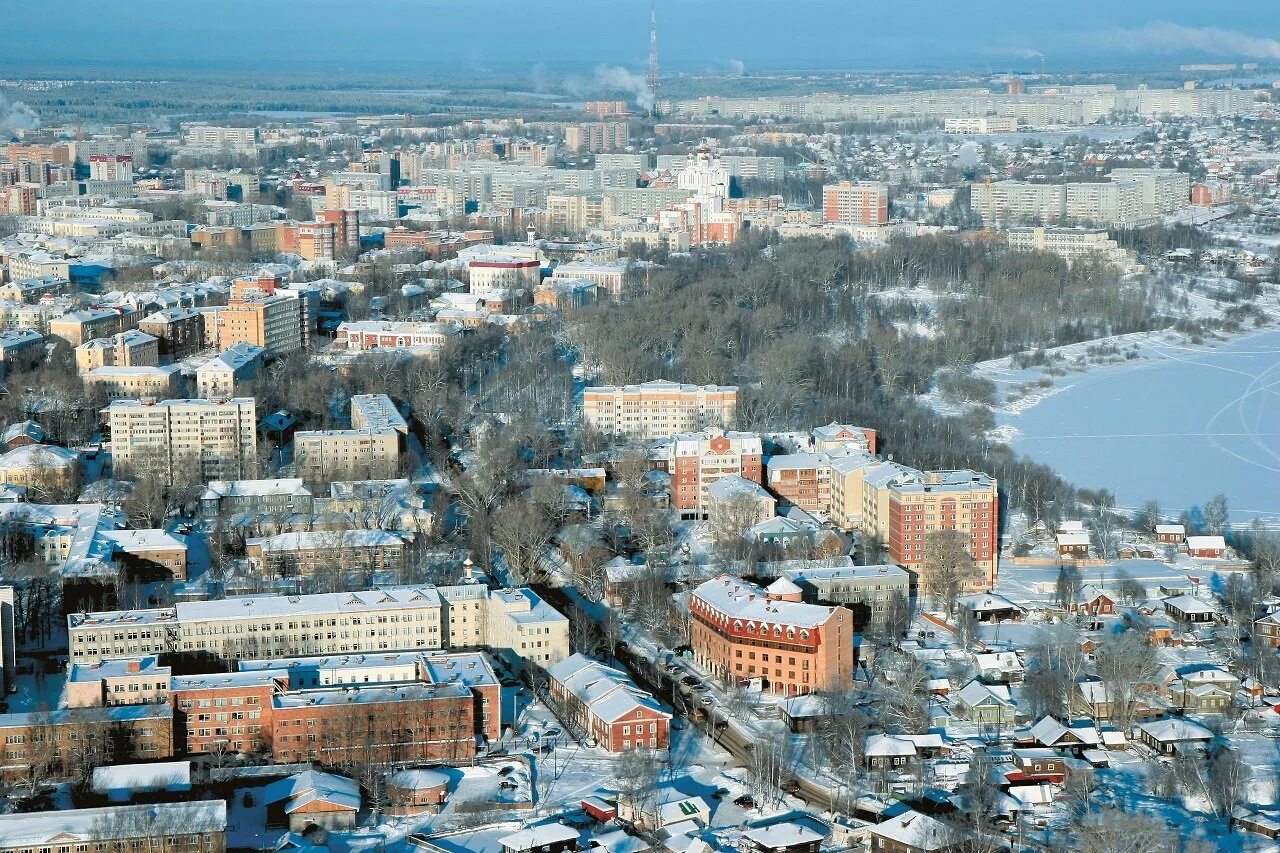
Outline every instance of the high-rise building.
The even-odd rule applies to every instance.
[[[132,181],[134,172],[133,165],[133,158],[128,155],[94,155],[89,157],[90,179],[96,181]]]
[[[568,125],[565,129],[565,145],[568,150],[574,152],[586,151],[594,153],[612,151],[626,147],[628,137],[628,127],[626,122],[588,122],[579,124]]]
[[[253,475],[256,464],[256,406],[253,398],[226,399],[116,400],[104,410],[111,433],[111,444],[114,463],[121,471],[134,465],[140,476],[163,477],[167,483],[195,478],[205,481],[244,479]]]
[[[865,225],[876,226],[888,224],[888,187],[885,183],[841,181],[823,188],[823,201],[824,217],[826,221],[852,225]]]

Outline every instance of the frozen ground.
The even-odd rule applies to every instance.
[[[1217,493],[1227,494],[1235,521],[1248,522],[1257,516],[1274,526],[1280,525],[1280,492],[1275,483],[1280,470],[1280,331],[1272,329],[1243,335],[1212,347],[1151,340],[1143,344],[1152,357],[1060,378],[1049,394],[1015,412],[998,412],[999,423],[1007,430],[1016,452],[1047,464],[1080,487],[1105,487],[1115,492],[1119,506],[1134,507],[1155,498],[1168,513],[1199,505]]]

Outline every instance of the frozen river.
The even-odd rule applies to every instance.
[[[1133,507],[1154,498],[1167,515],[1202,504],[1219,491],[1227,496],[1236,522],[1248,522],[1259,515],[1273,525],[1280,525],[1280,330],[1270,329],[1234,338],[1213,348],[1156,344],[1147,349],[1159,359],[1097,369],[1057,380],[1063,389],[1017,415],[1000,415],[1000,422],[1019,430],[1011,445],[1021,454],[1049,465],[1080,488],[1107,488],[1115,493],[1118,506]]]

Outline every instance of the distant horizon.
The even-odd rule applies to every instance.
[[[206,7],[161,4],[152,0],[116,0],[109,16],[92,0],[60,0],[60,18],[73,24],[57,33],[58,57],[49,57],[49,31],[39,16],[17,16],[8,23],[4,67],[268,70],[322,68],[343,73],[386,73],[401,69],[448,67],[457,75],[519,74],[538,67],[571,73],[603,64],[639,71],[647,59],[649,1],[637,0],[545,0],[493,6],[449,0],[365,0],[353,16],[350,5],[329,0],[222,0],[213,18]],[[1172,70],[1187,62],[1280,63],[1280,42],[1264,34],[1280,34],[1280,3],[1261,9],[1255,0],[1219,0],[1211,5],[1191,0],[1135,0],[1127,4],[1078,0],[1065,26],[1059,8],[1020,7],[1013,16],[1005,2],[974,0],[962,7],[929,0],[899,0],[890,8],[830,0],[810,0],[781,7],[770,0],[658,0],[659,60],[665,75],[683,72],[736,76],[744,71],[969,72],[1037,71],[1043,54],[1046,72]],[[609,14],[582,14],[587,9],[605,7]],[[75,27],[80,18],[93,26]]]

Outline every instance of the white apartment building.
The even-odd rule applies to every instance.
[[[709,426],[728,427],[735,419],[739,388],[735,386],[691,385],[658,380],[635,385],[587,387],[583,393],[583,417],[586,425],[608,435],[626,436],[646,440],[697,431]]]
[[[1082,259],[1093,258],[1117,267],[1127,272],[1141,269],[1134,254],[1120,247],[1106,229],[1055,227],[1038,227],[1014,227],[1007,230],[1008,245],[1012,249],[1026,251],[1041,251],[1053,253],[1072,262]]]
[[[186,125],[184,129],[184,140],[187,145],[198,147],[251,149],[258,140],[258,130],[252,127],[226,127],[206,125]]]
[[[984,117],[944,119],[944,132],[951,134],[979,134],[1010,133],[1018,131],[1018,118],[1008,117],[982,116]]]
[[[111,445],[114,464],[120,469],[135,465],[148,469],[153,465],[161,469],[154,475],[163,475],[168,483],[197,473],[201,480],[233,480],[251,477],[256,466],[256,406],[253,398],[220,398],[212,400],[170,399],[116,400],[103,410],[111,431]]]
[[[1118,168],[1109,173],[1112,181],[1136,181],[1142,185],[1143,213],[1147,215],[1157,215],[1175,212],[1190,206],[1190,176],[1175,169],[1149,168]]]

